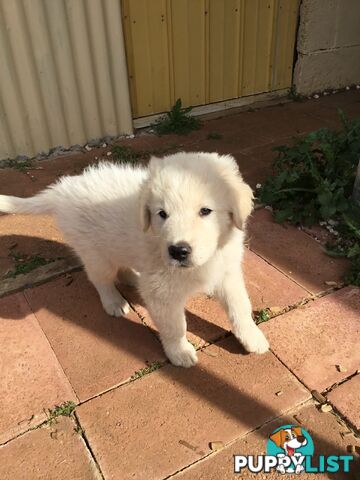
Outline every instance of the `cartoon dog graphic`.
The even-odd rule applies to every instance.
[[[297,457],[301,456],[301,454],[296,452],[297,449],[306,445],[307,444],[307,440],[303,434],[301,427],[295,426],[290,427],[292,428],[284,428],[279,430],[275,433],[270,436],[270,439],[280,448],[284,450],[285,454],[281,453],[276,456],[281,457],[289,456],[290,458]],[[285,465],[280,465],[276,468],[281,474],[290,473],[294,473],[294,468],[292,467],[285,469]],[[297,474],[301,473],[305,468],[301,465],[296,465],[295,472]]]

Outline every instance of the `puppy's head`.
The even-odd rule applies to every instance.
[[[152,234],[159,243],[164,263],[178,267],[195,267],[203,265],[215,254],[218,247],[224,245],[233,228],[244,229],[246,220],[252,209],[253,196],[250,187],[244,183],[234,159],[230,156],[221,156],[215,153],[178,153],[161,159],[152,158],[149,165],[149,176],[142,189],[140,205],[143,230]]]

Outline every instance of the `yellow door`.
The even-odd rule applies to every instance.
[[[292,80],[293,61],[299,0],[122,0],[122,11],[133,114],[135,118],[170,110],[177,98],[181,98],[184,106],[202,105],[290,87]]]

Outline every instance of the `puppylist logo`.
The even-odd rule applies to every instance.
[[[314,452],[314,444],[312,439],[308,432],[302,427],[294,425],[285,425],[276,429],[268,438],[267,445],[266,455],[250,455],[246,456],[240,455],[234,455],[234,473],[241,473],[246,469],[253,473],[258,473],[262,472],[266,473],[275,470],[282,474],[321,473],[349,472],[350,468],[350,463],[355,459],[350,455],[341,455],[319,456],[316,465],[313,458]]]

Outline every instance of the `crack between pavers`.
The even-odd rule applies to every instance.
[[[330,413],[335,417],[337,422],[343,427],[348,429],[348,431],[352,433],[356,439],[360,439],[360,430],[356,428],[356,426],[352,424],[352,423],[346,416],[342,414],[334,404],[330,404],[332,405],[332,410]]]
[[[311,398],[303,401],[294,406],[293,406],[270,419],[266,421],[262,424],[229,441],[228,443],[224,444],[224,447],[217,451],[211,451],[207,454],[173,473],[172,473],[161,480],[166,480],[170,479],[183,472],[204,461],[210,457],[214,457],[222,452],[227,448],[231,447],[236,442],[245,438],[269,424],[282,417],[287,416],[291,414],[291,412],[296,412],[300,408],[307,405],[313,404],[313,399]]]
[[[295,279],[289,276],[286,272],[281,269],[276,265],[272,264],[268,259],[256,251],[252,249],[250,245],[248,246],[249,250],[266,262],[269,265],[282,274],[288,279],[300,287],[313,297],[313,293]]]
[[[284,367],[301,383],[306,390],[310,392],[310,395],[312,395],[311,391],[301,379],[295,373],[292,369],[288,367],[274,351],[270,347],[270,350],[273,354]],[[341,381],[334,384],[321,392],[323,395],[327,395],[329,393],[338,386],[350,380],[358,374],[358,370],[354,374],[350,375],[346,378]],[[350,421],[344,416],[335,408],[338,416],[342,421],[345,425],[348,428],[358,437],[357,429],[353,427]],[[314,406],[321,405],[318,401]],[[336,417],[335,412],[331,412],[335,415]],[[332,405],[334,410],[333,403]]]
[[[356,370],[356,371],[345,378],[339,381],[334,383],[334,384],[327,388],[322,392],[323,395],[327,395],[341,385],[349,381],[353,378],[359,375],[360,370]]]
[[[344,284],[340,284],[339,286],[330,288],[316,293],[311,292],[309,289],[300,283],[295,279],[287,274],[287,273],[277,266],[273,264],[265,257],[261,254],[254,250],[249,246],[248,249],[263,260],[269,265],[282,274],[288,279],[307,292],[311,296],[304,298],[315,299],[320,298],[343,288],[347,286]]]
[[[85,429],[83,429],[80,421],[75,411],[74,412],[74,418],[76,425],[79,430],[78,432],[81,437],[83,442],[84,442],[85,447],[93,461],[98,472],[101,478],[101,479],[105,480],[105,477],[102,471],[99,463],[91,446],[88,438],[87,437]]]

